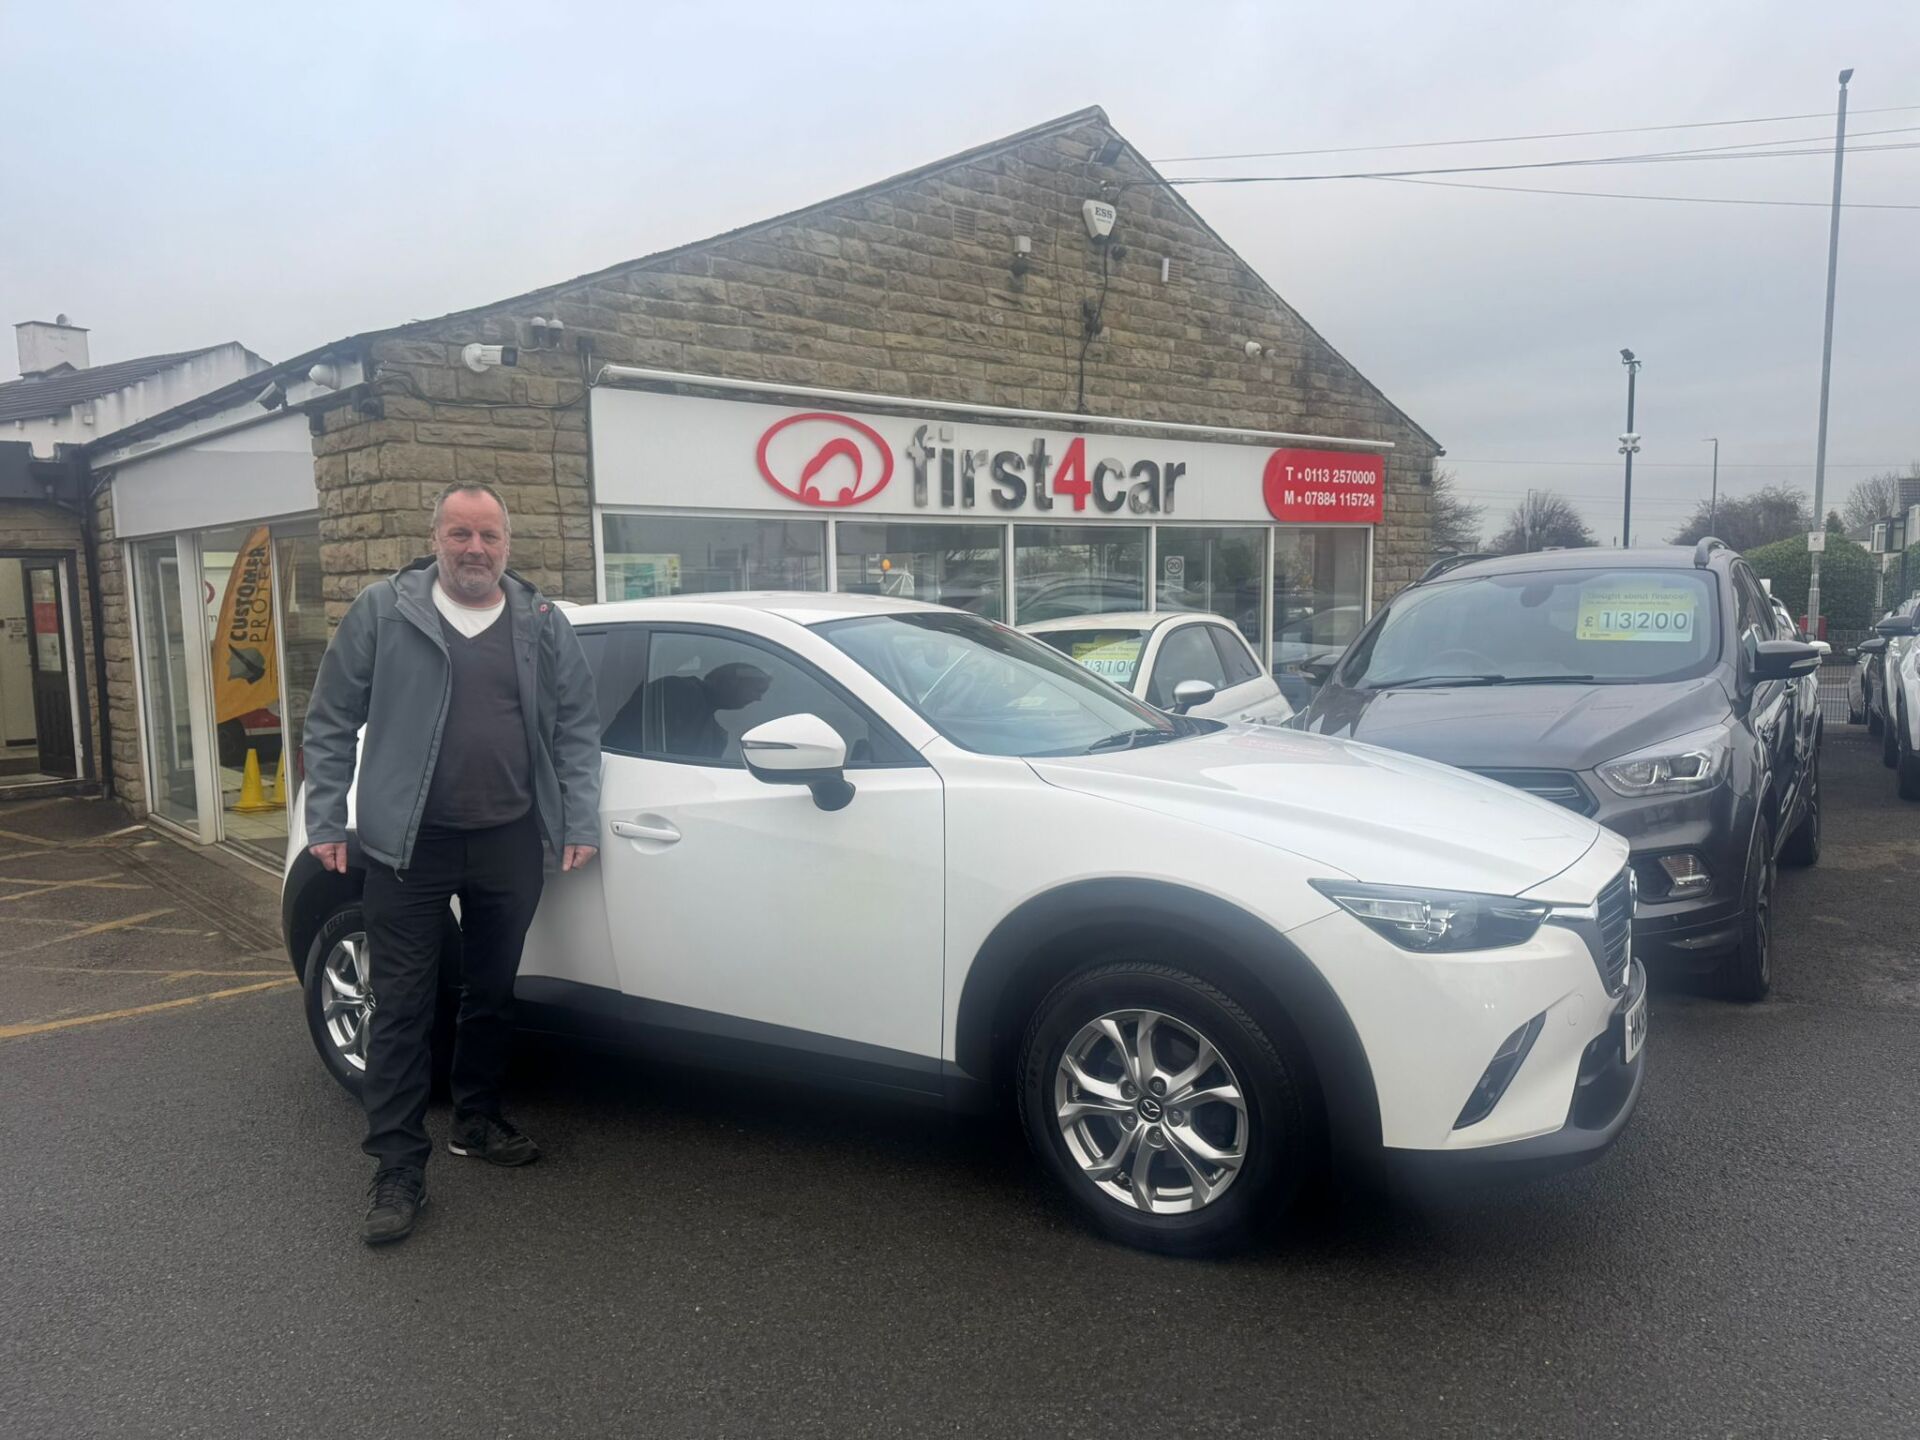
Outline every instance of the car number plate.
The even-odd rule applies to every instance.
[[[1648,1025],[1647,991],[1643,987],[1641,993],[1625,1012],[1623,1028],[1623,1057],[1626,1063],[1631,1064],[1640,1052],[1646,1037]]]

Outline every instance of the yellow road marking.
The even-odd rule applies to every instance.
[[[23,965],[9,968],[16,971],[29,971],[37,973],[64,973],[96,975],[106,979],[121,976],[158,976],[168,980],[176,980],[192,977],[248,978],[281,974],[281,969],[210,970],[202,969],[169,970],[154,968],[107,968],[87,966]]]
[[[135,1017],[296,984],[294,977],[289,977],[125,1009],[49,1021],[0,1026],[0,1041],[89,1024]]]
[[[142,884],[126,882],[108,875],[53,882],[0,877],[0,884],[19,884],[39,887],[0,896],[0,903],[35,897],[68,888],[90,888],[104,890],[141,890],[150,888]]]
[[[137,926],[143,922],[174,913],[172,906],[132,916],[103,922],[2,953],[9,955],[24,954],[47,946],[64,943],[69,941]]]

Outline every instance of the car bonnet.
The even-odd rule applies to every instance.
[[[1270,727],[1244,726],[1122,752],[1031,759],[1033,770],[1049,784],[1222,830],[1308,858],[1361,881],[1516,895],[1542,883],[1579,861],[1604,832],[1584,818],[1503,785],[1441,765],[1375,747]]]

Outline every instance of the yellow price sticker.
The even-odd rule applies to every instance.
[[[1598,587],[1581,592],[1575,638],[1582,641],[1634,641],[1687,642],[1695,637],[1700,597],[1694,586],[1637,585]]]
[[[1090,671],[1123,684],[1130,680],[1139,658],[1144,643],[1140,638],[1076,643],[1072,648],[1072,658]]]

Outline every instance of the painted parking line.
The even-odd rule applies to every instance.
[[[130,891],[150,888],[141,883],[128,881],[116,874],[109,874],[58,881],[50,881],[0,876],[0,884],[37,887],[0,896],[0,903],[31,898],[66,889],[80,888]]]
[[[115,1020],[128,1019],[289,986],[298,983],[293,976],[140,1006],[113,1011],[46,1021],[0,1026],[0,1041]]]
[[[145,922],[175,913],[172,906],[135,915],[103,922],[75,930],[67,934],[47,938],[4,952],[0,955],[20,955],[54,945],[139,926]]]

